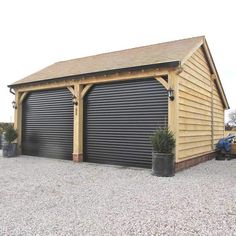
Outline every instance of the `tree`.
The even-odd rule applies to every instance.
[[[229,114],[229,122],[228,122],[231,126],[235,126],[236,124],[236,110],[232,110]]]
[[[225,126],[225,130],[227,131],[231,131],[232,129],[232,125],[231,127],[229,123],[226,123]]]

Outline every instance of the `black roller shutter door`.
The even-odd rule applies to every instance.
[[[85,98],[84,109],[84,155],[86,161],[91,162],[143,167],[151,168],[151,156],[152,148],[150,144],[150,136],[157,127],[168,126],[168,98],[166,89],[157,81],[153,79],[143,79],[122,82],[94,85]]]
[[[30,93],[24,101],[22,111],[23,111],[22,122],[22,154],[27,155],[38,156],[62,159],[72,159],[73,145],[73,111],[72,96],[68,89],[58,89],[56,90],[50,90],[38,91]]]

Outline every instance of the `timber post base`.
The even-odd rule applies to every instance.
[[[83,154],[77,154],[73,153],[72,155],[73,157],[73,161],[76,162],[83,162]]]

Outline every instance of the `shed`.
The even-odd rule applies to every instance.
[[[201,36],[192,38],[135,48],[65,61],[58,62],[14,83],[8,86],[15,91],[15,125],[19,133],[18,141],[20,154],[66,159],[78,162],[82,161],[143,167],[151,168],[151,155],[152,149],[149,138],[157,127],[168,126],[174,133],[176,139],[175,158],[177,171],[215,157],[215,144],[224,134],[224,110],[229,108],[225,94],[205,37]]]

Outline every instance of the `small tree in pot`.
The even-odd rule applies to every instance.
[[[174,176],[175,172],[175,164],[174,155],[172,152],[175,146],[175,140],[173,132],[171,131],[167,128],[158,128],[154,133],[152,137],[151,138],[151,142],[153,147],[152,160],[152,174],[157,176],[161,176],[165,177]]]
[[[16,156],[17,152],[17,143],[13,143],[13,141],[18,137],[17,132],[11,124],[10,126],[6,128],[4,135],[4,137],[7,143],[3,147],[3,156],[8,157],[12,157]]]

